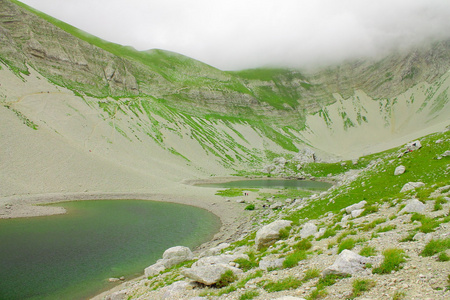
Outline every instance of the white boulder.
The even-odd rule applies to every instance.
[[[363,270],[366,263],[370,260],[349,250],[343,250],[339,255],[334,263],[330,266],[325,269],[322,273],[324,276],[330,274],[336,274],[345,276],[347,275],[351,275]]]
[[[317,227],[314,223],[310,222],[306,223],[306,225],[305,223],[300,232],[300,236],[302,239],[314,235],[318,232],[318,228]]]
[[[228,243],[221,243],[215,247],[205,250],[201,255],[202,257],[218,255],[219,254],[223,251],[222,250],[227,248],[231,245]]]
[[[282,220],[278,220],[276,221],[271,223],[262,227],[262,228],[257,231],[256,235],[255,242],[257,249],[261,249],[262,247],[271,245],[272,244],[280,238],[280,232],[281,230],[291,226],[292,221]]]
[[[364,211],[364,209],[357,209],[355,211],[354,209],[351,213],[351,217],[353,218],[356,218],[360,216]]]
[[[167,249],[163,254],[163,262],[166,268],[169,268],[175,265],[185,261],[193,259],[194,255],[193,254],[189,248],[184,246],[178,246]]]
[[[405,192],[421,187],[425,185],[423,182],[407,182],[402,188],[400,192],[401,193]]]
[[[248,255],[244,254],[236,254],[232,255],[224,254],[222,255],[205,257],[201,258],[192,265],[192,267],[211,266],[209,265],[223,264],[227,265],[235,260],[240,258],[245,259],[249,259]]]
[[[194,266],[190,268],[182,270],[182,275],[194,281],[202,283],[206,285],[212,285],[218,282],[221,277],[226,271],[230,270],[236,275],[244,272],[237,268],[228,265],[222,264],[216,264],[214,265],[202,266],[194,267]]]
[[[264,257],[259,263],[259,268],[264,270],[273,269],[283,268],[283,263],[285,259],[286,258],[278,258]]]
[[[405,173],[406,169],[406,167],[402,165],[401,165],[397,167],[396,168],[394,172],[394,174],[395,176],[400,175],[404,173]]]
[[[152,277],[157,275],[164,271],[166,268],[163,263],[162,260],[159,260],[158,262],[146,268],[145,267],[144,274],[145,272],[145,277]]]
[[[422,146],[420,141],[418,140],[411,142],[406,145],[406,149],[409,151],[414,151],[420,149]]]
[[[357,203],[352,205],[345,208],[345,210],[347,214],[352,214],[350,213],[354,210],[361,209],[368,203],[364,200],[362,201],[361,201]]]
[[[422,202],[416,199],[412,199],[408,201],[406,205],[399,213],[399,214],[406,213],[412,213],[416,212],[419,213],[425,211],[426,207]]]

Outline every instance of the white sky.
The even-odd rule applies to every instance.
[[[450,38],[450,0],[244,0],[24,0],[20,1],[85,31],[106,40],[124,45],[130,45],[141,51],[156,48],[177,52],[199,60],[224,70],[233,70],[266,66],[305,67],[334,63],[350,58],[382,54],[394,48],[408,47],[436,39]]]

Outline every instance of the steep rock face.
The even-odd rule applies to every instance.
[[[97,89],[107,95],[133,95],[138,94],[138,88],[136,80],[129,70],[133,68],[130,63],[101,49],[81,40],[73,38],[70,34],[43,20],[6,0],[2,0],[0,4],[2,8],[0,27],[3,37],[0,41],[2,50],[0,58],[22,71],[27,71],[27,64],[33,67],[46,77],[50,78],[60,85],[76,89],[82,87],[86,93],[95,93]]]

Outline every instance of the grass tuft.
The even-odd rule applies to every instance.
[[[395,248],[390,248],[392,249],[386,249],[383,253],[384,259],[380,266],[371,270],[375,274],[388,274],[401,268],[401,264],[405,262],[406,260],[405,258],[406,256],[403,250]]]

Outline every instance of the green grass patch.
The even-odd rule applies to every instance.
[[[429,241],[422,252],[421,251],[420,255],[425,257],[430,256],[432,256],[440,252],[447,251],[445,250],[450,249],[450,238],[446,238],[448,239],[437,239]]]
[[[349,250],[353,249],[356,244],[356,241],[352,238],[348,238],[341,241],[338,247],[338,254],[342,252],[344,250]]]
[[[352,294],[350,297],[350,299],[352,299],[360,296],[365,292],[369,291],[371,289],[376,285],[374,280],[368,279],[355,279],[352,283],[353,291],[352,289]]]
[[[219,280],[215,283],[215,287],[220,288],[222,288],[227,286],[237,280],[237,276],[231,270],[227,270],[221,275]]]
[[[301,250],[310,250],[308,249],[312,248],[312,244],[309,239],[302,239],[293,246],[294,249]]]
[[[308,257],[307,256],[306,251],[300,250],[298,250],[293,253],[287,256],[283,262],[283,267],[286,268],[291,268],[297,266],[299,261],[304,260]]]
[[[396,271],[400,269],[402,263],[406,262],[405,256],[406,258],[406,256],[403,250],[395,248],[390,248],[392,249],[386,249],[383,253],[384,259],[380,266],[371,270],[375,274],[388,274],[392,272],[392,271]]]
[[[320,276],[320,270],[318,269],[312,268],[314,269],[308,269],[305,273],[304,277],[302,279],[303,282],[306,282],[314,278],[316,278]]]
[[[377,252],[376,247],[366,246],[362,248],[359,253],[362,256],[368,257],[372,256],[375,256]]]
[[[255,290],[247,290],[249,291],[245,291],[239,298],[239,300],[250,300],[255,298],[259,296],[259,291]]]
[[[289,276],[289,277],[282,279],[278,281],[270,281],[263,285],[263,289],[270,293],[275,292],[286,290],[295,289],[301,286],[302,285],[302,281],[292,276]]]
[[[228,188],[230,189],[221,190],[217,191],[216,194],[217,195],[224,197],[235,197],[244,196],[244,191],[251,191],[256,192],[259,190],[257,189],[250,189],[232,188]]]

